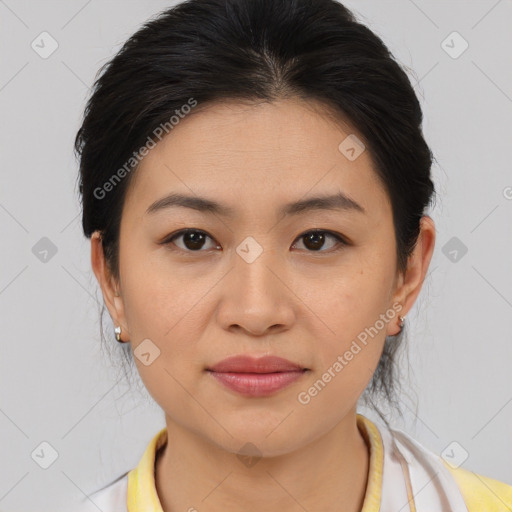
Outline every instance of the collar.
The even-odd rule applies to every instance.
[[[163,427],[152,439],[148,445],[138,465],[128,473],[128,481],[127,500],[128,512],[164,512],[156,491],[155,478],[155,469],[156,453],[167,441],[167,428]],[[383,466],[383,443],[377,426],[362,414],[356,414],[357,426],[363,437],[369,449],[370,455],[368,480],[363,505],[361,512],[379,512],[381,501],[381,497]]]

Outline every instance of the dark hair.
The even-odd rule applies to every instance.
[[[326,107],[326,114],[349,123],[356,131],[370,153],[377,173],[390,198],[396,239],[397,271],[405,271],[408,259],[418,239],[421,217],[435,194],[430,172],[433,156],[423,136],[421,107],[405,71],[395,60],[381,39],[362,23],[345,7],[334,0],[187,0],[151,19],[129,38],[119,52],[100,69],[84,113],[83,123],[76,136],[75,150],[80,159],[79,187],[83,208],[82,226],[86,238],[99,229],[107,262],[114,277],[119,278],[119,228],[124,199],[138,162],[132,155],[148,141],[158,126],[165,125],[193,100],[201,107],[216,101],[270,102],[290,97],[319,102]],[[387,339],[377,368],[363,396],[389,427],[388,423],[372,398],[380,394],[400,412],[396,391],[397,350],[402,343],[405,327],[398,336]],[[108,189],[108,201],[99,197]]]

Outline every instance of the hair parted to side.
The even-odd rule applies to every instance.
[[[90,237],[95,230],[100,230],[106,259],[113,276],[119,278],[119,227],[125,195],[136,169],[136,162],[132,162],[132,169],[108,191],[108,200],[100,199],[98,192],[147,140],[157,127],[165,123],[193,98],[200,108],[217,101],[269,102],[290,98],[321,102],[327,114],[352,125],[369,151],[377,174],[390,198],[396,237],[397,271],[404,272],[420,231],[420,219],[432,202],[435,192],[430,173],[433,156],[423,136],[421,107],[405,71],[395,60],[381,39],[356,19],[352,12],[335,0],[187,0],[155,16],[127,40],[119,52],[99,70],[92,94],[87,103],[82,124],[75,138],[75,151],[79,160],[79,188],[83,208],[82,225],[85,236]],[[387,338],[379,364],[362,398],[374,409],[389,427],[388,421],[375,402],[380,395],[401,414],[398,396],[397,351],[404,341],[406,325],[398,336]],[[128,344],[113,343],[124,352],[127,362],[133,366]]]

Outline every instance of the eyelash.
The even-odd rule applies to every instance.
[[[304,232],[295,239],[299,240],[309,234],[314,233],[321,233],[326,234],[336,239],[340,246],[336,248],[327,250],[321,250],[315,251],[306,249],[306,251],[314,254],[319,253],[331,253],[339,251],[344,247],[350,245],[342,236],[335,232],[328,230],[315,229]],[[215,240],[205,232],[199,229],[195,229],[187,228],[174,233],[165,238],[161,243],[163,245],[170,246],[174,240],[189,233],[198,233],[204,235],[212,240]],[[207,250],[201,250],[193,251],[188,249],[184,249],[178,247],[170,249],[173,250],[189,253],[194,253],[207,252]]]

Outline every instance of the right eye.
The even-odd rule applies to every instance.
[[[171,250],[175,250],[172,245],[177,246],[179,250],[187,252],[205,252],[200,250],[205,246],[205,240],[207,239],[214,240],[205,232],[200,230],[188,228],[190,229],[184,229],[170,235],[160,243],[169,246]],[[174,241],[180,239],[182,239],[181,246]],[[205,249],[208,250],[219,246],[215,246]]]

